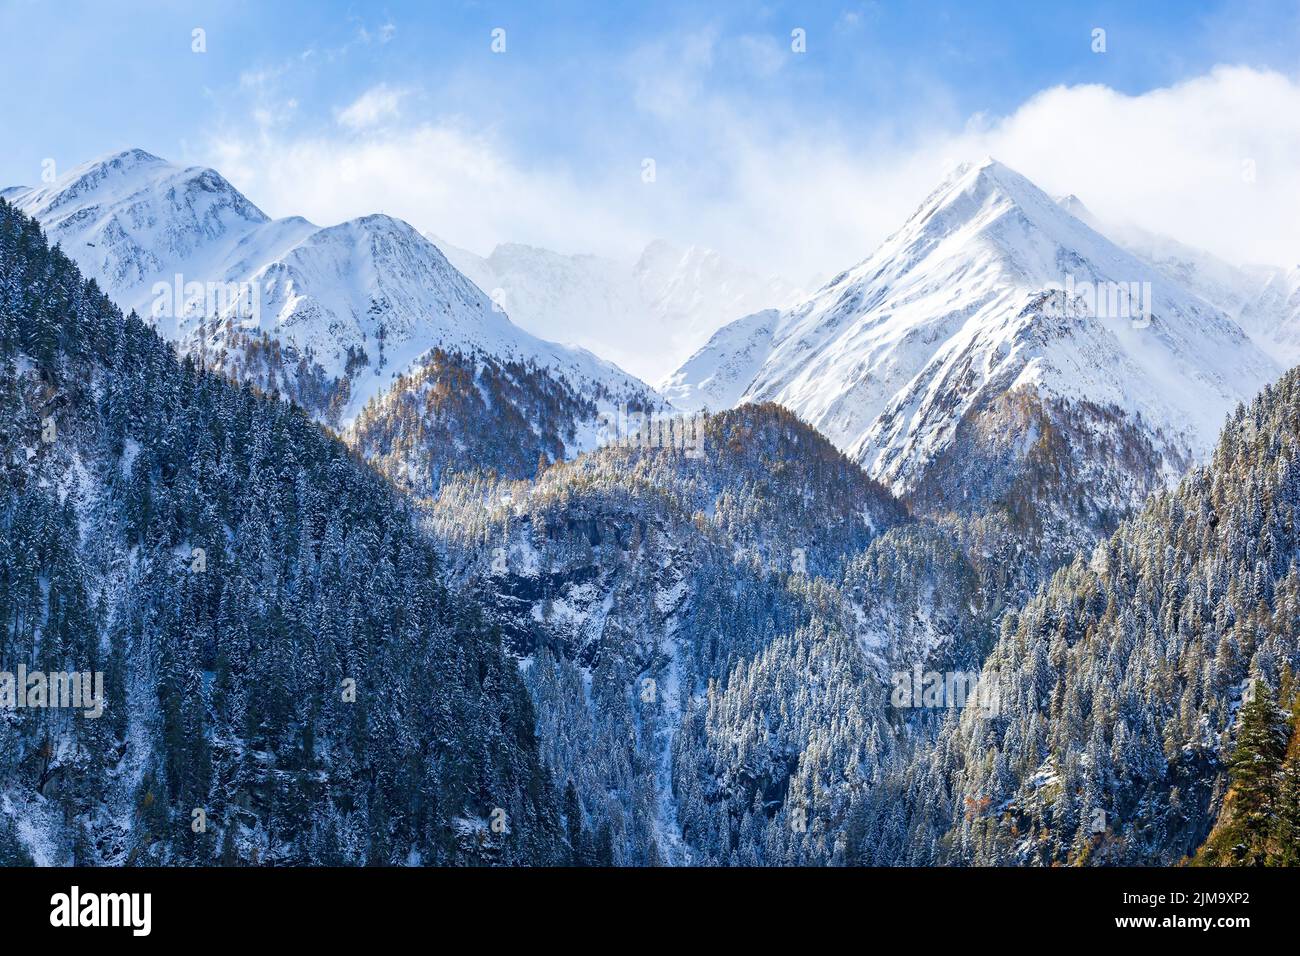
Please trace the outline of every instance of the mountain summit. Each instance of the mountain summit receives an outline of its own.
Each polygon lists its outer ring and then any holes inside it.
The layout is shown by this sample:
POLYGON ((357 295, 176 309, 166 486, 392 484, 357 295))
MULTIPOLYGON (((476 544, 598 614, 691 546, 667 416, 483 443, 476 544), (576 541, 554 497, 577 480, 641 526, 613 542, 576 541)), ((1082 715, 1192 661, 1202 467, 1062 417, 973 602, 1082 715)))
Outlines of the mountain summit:
POLYGON ((49 236, 124 308, 153 319, 159 330, 189 350, 206 354, 210 364, 297 399, 318 417, 336 425, 348 425, 370 400, 378 397, 437 350, 533 365, 561 379, 569 389, 592 400, 654 404, 659 400, 645 384, 585 350, 544 341, 516 327, 504 312, 408 223, 385 215, 369 215, 322 229, 300 217, 272 220, 213 169, 175 165, 136 148, 81 165, 46 186, 5 189, 4 198, 39 221, 49 236))
POLYGON ((1074 444, 1116 448, 1121 438, 1144 445, 1142 465, 1118 462, 1111 470, 1138 472, 1134 494, 1181 474, 1187 461, 1207 453, 1226 414, 1280 373, 1228 317, 1103 236, 1018 173, 993 159, 957 168, 873 254, 794 308, 749 316, 723 329, 661 387, 679 408, 775 400, 811 423, 898 493, 926 500, 937 471, 945 473, 944 505, 974 494, 954 470, 971 461, 994 469, 994 480, 972 481, 982 498, 1000 493, 1052 422, 1057 435, 1068 420, 1074 444))

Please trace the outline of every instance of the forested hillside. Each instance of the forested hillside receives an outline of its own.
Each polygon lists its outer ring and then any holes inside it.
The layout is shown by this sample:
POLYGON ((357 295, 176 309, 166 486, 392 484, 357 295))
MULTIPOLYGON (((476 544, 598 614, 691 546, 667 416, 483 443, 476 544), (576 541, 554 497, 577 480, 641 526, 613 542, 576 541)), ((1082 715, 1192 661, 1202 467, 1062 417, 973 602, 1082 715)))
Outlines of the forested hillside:
POLYGON ((924 761, 899 771, 896 789, 918 795, 907 803, 904 826, 919 837, 906 857, 913 862, 1170 864, 1197 851, 1219 813, 1243 733, 1277 737, 1271 760, 1278 766, 1288 734, 1279 715, 1262 725, 1242 699, 1289 702, 1291 677, 1300 661, 1300 525, 1300 371, 1293 371, 1230 417, 1209 464, 1193 469, 1176 490, 1153 497, 1139 517, 1125 523, 1089 557, 1080 555, 1023 609, 1007 616, 984 670, 1002 689, 1003 708, 994 716, 968 711, 952 721, 924 761), (934 851, 919 855, 917 843, 934 851))
POLYGON ((171 347, 133 316, 125 318, 28 219, 0 201, 0 670, 105 671, 105 707, 99 719, 65 708, 0 709, 0 859, 48 864, 243 863, 529 863, 559 861, 565 854, 560 799, 538 754, 530 701, 494 630, 473 604, 445 590, 437 557, 399 496, 295 407, 231 385, 174 354, 171 347))
POLYGON ((412 373, 398 377, 389 393, 368 403, 346 434, 350 444, 399 487, 421 495, 435 494, 443 479, 453 472, 493 470, 508 478, 529 478, 552 462, 565 459, 579 446, 579 428, 591 433, 598 414, 597 398, 608 401, 610 395, 582 396, 564 381, 533 363, 435 349, 412 373))
POLYGON ((938 725, 933 713, 888 708, 891 673, 913 667, 978 667, 996 600, 947 532, 914 523, 897 501, 824 438, 779 406, 759 404, 703 417, 701 455, 670 448, 610 447, 549 468, 534 482, 507 482, 480 474, 447 481, 432 506, 432 526, 443 540, 457 577, 491 608, 521 660, 539 718, 539 736, 547 761, 568 774, 583 824, 619 863, 818 863, 783 808, 807 797, 809 828, 819 818, 817 839, 842 822, 849 793, 860 796, 883 767, 901 732, 926 737, 938 725))

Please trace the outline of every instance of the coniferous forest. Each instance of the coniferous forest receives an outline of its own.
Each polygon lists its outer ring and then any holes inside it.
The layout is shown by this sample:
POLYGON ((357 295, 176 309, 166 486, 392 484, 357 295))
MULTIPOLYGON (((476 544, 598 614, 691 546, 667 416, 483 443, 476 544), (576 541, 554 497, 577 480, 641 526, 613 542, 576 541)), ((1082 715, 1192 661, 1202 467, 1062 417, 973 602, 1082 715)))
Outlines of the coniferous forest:
POLYGON ((0 711, 0 783, 8 811, 0 817, 0 859, 51 864, 441 864, 558 862, 566 853, 561 789, 539 753, 533 709, 517 670, 479 605, 443 585, 442 561, 408 505, 344 446, 312 424, 300 409, 220 379, 183 358, 134 315, 126 317, 45 238, 36 224, 0 201, 0 354, 3 360, 0 501, 0 653, 5 671, 104 671, 106 701, 99 721, 57 708, 0 711), (489 826, 494 812, 508 823, 503 835, 489 826))

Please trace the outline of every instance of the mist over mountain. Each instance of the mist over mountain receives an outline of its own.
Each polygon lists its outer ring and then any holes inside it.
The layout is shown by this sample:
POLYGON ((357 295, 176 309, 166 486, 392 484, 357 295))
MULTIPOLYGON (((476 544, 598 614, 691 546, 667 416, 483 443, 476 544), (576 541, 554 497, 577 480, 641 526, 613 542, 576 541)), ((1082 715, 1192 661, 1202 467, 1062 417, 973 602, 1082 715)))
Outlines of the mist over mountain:
POLYGON ((593 255, 565 255, 527 245, 501 244, 486 259, 429 236, 460 271, 508 308, 514 319, 540 336, 578 343, 653 382, 701 345, 720 325, 763 308, 791 305, 803 294, 794 285, 778 277, 763 278, 712 250, 695 246, 681 248, 661 239, 652 242, 630 263, 593 255))

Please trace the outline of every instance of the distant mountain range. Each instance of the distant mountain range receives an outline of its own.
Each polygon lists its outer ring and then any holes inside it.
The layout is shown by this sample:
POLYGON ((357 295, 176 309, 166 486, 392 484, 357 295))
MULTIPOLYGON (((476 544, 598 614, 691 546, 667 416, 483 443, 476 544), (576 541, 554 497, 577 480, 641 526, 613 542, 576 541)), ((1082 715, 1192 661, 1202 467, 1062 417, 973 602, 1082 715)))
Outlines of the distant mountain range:
POLYGON ((661 239, 648 244, 634 263, 592 255, 568 255, 521 244, 499 244, 486 259, 429 235, 453 265, 488 293, 496 296, 515 320, 538 335, 584 346, 653 382, 705 342, 722 323, 764 308, 793 305, 804 293, 779 277, 763 278, 714 251, 696 246, 683 249, 661 239))
POLYGON ((320 229, 300 217, 272 221, 212 169, 179 167, 137 148, 80 166, 47 186, 5 189, 3 196, 30 215, 114 298, 217 367, 295 400, 328 424, 347 429, 366 406, 426 367, 435 349, 479 366, 513 362, 540 370, 573 406, 545 423, 536 420, 536 395, 513 407, 545 439, 536 450, 554 460, 593 446, 600 414, 626 407, 720 410, 749 401, 777 401, 814 426, 900 495, 954 502, 953 456, 975 436, 997 433, 996 448, 977 441, 1008 483, 1005 455, 1032 442, 1034 426, 1005 407, 1011 395, 1040 404, 1053 421, 1071 417, 1081 441, 1102 441, 1118 427, 1130 442, 1149 447, 1128 464, 1121 497, 1167 482, 1207 451, 1226 412, 1278 375, 1300 343, 1300 268, 1244 270, 1132 227, 1106 230, 1073 195, 1055 203, 1025 178, 992 159, 957 170, 874 254, 809 297, 780 279, 763 279, 709 250, 653 242, 633 264, 506 243, 482 258, 379 214, 320 229), (558 345, 522 330, 509 316, 547 337, 575 341, 607 357, 650 370, 704 344, 655 390, 582 347, 558 345), (1104 314, 1107 291, 1150 290, 1142 323, 1104 314), (237 292, 228 299, 188 298, 187 283, 230 284, 237 292))

